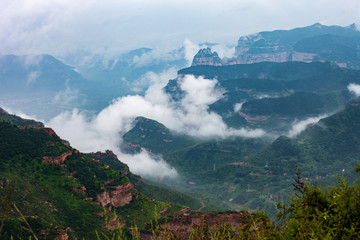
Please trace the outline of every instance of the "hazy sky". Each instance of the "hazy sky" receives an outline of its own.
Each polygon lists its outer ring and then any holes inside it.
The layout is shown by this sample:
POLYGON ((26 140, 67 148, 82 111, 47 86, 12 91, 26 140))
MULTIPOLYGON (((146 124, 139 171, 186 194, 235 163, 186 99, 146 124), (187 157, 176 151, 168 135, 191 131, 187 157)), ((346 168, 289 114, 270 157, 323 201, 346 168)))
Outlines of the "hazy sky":
POLYGON ((215 42, 229 44, 235 44, 240 36, 266 30, 285 29, 310 25, 317 22, 327 25, 339 25, 344 26, 359 22, 360 12, 360 0, 354 0, 188 0, 61 0, 0 0, 0 54, 29 54, 47 53, 59 56, 76 51, 87 51, 99 53, 116 54, 132 49, 143 47, 174 49, 183 45, 185 39, 195 42, 215 42))

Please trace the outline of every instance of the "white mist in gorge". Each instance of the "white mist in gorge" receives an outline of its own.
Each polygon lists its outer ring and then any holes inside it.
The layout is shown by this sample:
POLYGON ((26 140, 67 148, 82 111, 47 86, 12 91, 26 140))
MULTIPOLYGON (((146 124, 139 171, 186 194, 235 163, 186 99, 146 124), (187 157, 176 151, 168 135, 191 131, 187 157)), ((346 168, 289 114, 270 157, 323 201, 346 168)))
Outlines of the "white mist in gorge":
POLYGON ((292 126, 292 127, 287 134, 288 137, 295 137, 305 130, 308 126, 315 124, 320 121, 320 120, 329 116, 330 115, 320 115, 322 116, 312 117, 306 118, 306 119, 301 121, 295 122, 292 126))
POLYGON ((349 84, 347 88, 348 88, 349 91, 353 93, 358 97, 360 96, 360 85, 359 85, 352 83, 350 84, 349 84))
POLYGON ((177 72, 173 69, 170 69, 160 74, 150 73, 146 74, 151 83, 144 96, 132 95, 116 98, 111 104, 96 115, 88 118, 86 114, 76 109, 70 112, 64 112, 54 118, 45 124, 51 127, 63 138, 69 141, 76 148, 83 152, 89 152, 110 149, 117 153, 121 161, 125 161, 135 173, 150 177, 172 177, 176 176, 176 171, 166 164, 161 158, 155 159, 147 153, 143 152, 137 155, 129 155, 121 153, 119 149, 122 140, 121 136, 133 127, 133 122, 136 117, 140 116, 156 120, 175 132, 187 134, 199 138, 210 138, 225 137, 235 135, 247 137, 261 137, 266 133, 260 129, 251 130, 243 129, 234 129, 228 128, 219 115, 213 112, 209 111, 209 105, 223 97, 224 90, 217 88, 217 79, 206 79, 203 77, 196 77, 192 75, 186 75, 180 79, 178 84, 180 89, 184 92, 183 98, 177 102, 173 101, 170 95, 164 92, 164 88, 169 79, 175 78, 177 72))

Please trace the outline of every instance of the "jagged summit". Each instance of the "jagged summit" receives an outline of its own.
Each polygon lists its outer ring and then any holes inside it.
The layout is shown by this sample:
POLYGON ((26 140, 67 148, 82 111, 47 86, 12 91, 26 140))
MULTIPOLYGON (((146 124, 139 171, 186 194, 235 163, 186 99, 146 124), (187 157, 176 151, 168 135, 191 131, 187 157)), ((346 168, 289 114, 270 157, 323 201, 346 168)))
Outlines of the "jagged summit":
POLYGON ((204 49, 200 49, 193 59, 192 66, 204 65, 221 66, 222 64, 222 62, 220 58, 217 53, 218 52, 212 52, 210 48, 202 48, 204 49))

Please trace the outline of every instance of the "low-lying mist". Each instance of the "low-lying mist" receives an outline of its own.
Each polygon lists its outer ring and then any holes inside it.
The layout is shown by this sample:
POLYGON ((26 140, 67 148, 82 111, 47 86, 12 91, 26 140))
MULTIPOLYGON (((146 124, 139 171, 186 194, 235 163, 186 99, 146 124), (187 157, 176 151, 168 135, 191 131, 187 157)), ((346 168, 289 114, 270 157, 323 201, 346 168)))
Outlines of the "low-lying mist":
MULTIPOLYGON (((164 88, 170 79, 176 78, 177 71, 172 68, 158 74, 148 72, 145 76, 151 84, 144 96, 136 95, 123 96, 113 100, 109 105, 97 114, 89 116, 87 112, 76 109, 65 111, 45 123, 56 131, 60 137, 70 141, 71 145, 83 152, 90 152, 112 150, 117 154, 120 160, 128 164, 132 171, 145 177, 158 179, 169 178, 176 178, 178 175, 177 171, 164 161, 160 156, 156 156, 143 150, 141 153, 133 155, 123 153, 119 150, 122 143, 122 135, 132 128, 136 117, 140 116, 155 120, 163 124, 171 130, 177 133, 186 134, 201 139, 225 138, 231 136, 238 136, 255 138, 269 136, 263 129, 237 129, 229 128, 223 121, 221 116, 209 110, 209 106, 224 96, 225 90, 220 88, 216 79, 209 79, 187 75, 178 80, 178 85, 184 94, 180 101, 174 101, 169 94, 165 92, 164 88)), ((290 131, 285 134, 290 137, 295 137, 303 131, 310 125, 316 123, 327 115, 316 116, 294 122, 290 131)), ((360 85, 350 84, 347 89, 359 97, 360 93, 360 85)), ((235 111, 241 110, 241 104, 235 105, 235 111)), ((23 116, 28 117, 20 112, 12 112, 23 116)))
POLYGON ((199 138, 222 138, 235 135, 246 137, 261 137, 266 133, 260 129, 251 130, 247 129, 236 129, 228 128, 222 119, 220 115, 209 111, 209 105, 223 97, 224 90, 217 87, 217 80, 188 75, 179 80, 179 85, 185 96, 178 102, 174 102, 169 94, 165 93, 163 89, 166 85, 168 80, 176 77, 176 72, 173 68, 159 74, 149 73, 146 75, 150 82, 150 86, 147 90, 144 96, 136 95, 131 95, 117 98, 113 100, 111 104, 96 115, 88 117, 86 113, 82 112, 77 109, 63 112, 46 123, 46 125, 52 127, 61 137, 70 141, 71 145, 83 152, 94 152, 94 151, 110 149, 117 153, 121 161, 127 163, 133 172, 144 176, 160 178, 177 176, 176 170, 167 164, 159 157, 154 157, 144 151, 139 154, 131 155, 121 153, 119 149, 122 140, 121 136, 133 127, 133 122, 136 117, 141 116, 155 120, 163 124, 174 132, 185 134, 199 138))

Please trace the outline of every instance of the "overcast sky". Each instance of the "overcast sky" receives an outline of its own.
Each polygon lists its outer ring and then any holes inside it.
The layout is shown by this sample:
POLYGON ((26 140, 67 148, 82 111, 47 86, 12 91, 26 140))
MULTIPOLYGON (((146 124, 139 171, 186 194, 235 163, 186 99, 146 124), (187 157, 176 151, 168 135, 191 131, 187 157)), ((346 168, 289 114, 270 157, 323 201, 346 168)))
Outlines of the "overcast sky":
POLYGON ((0 0, 0 54, 32 54, 47 53, 60 57, 72 52, 79 52, 83 51, 104 54, 116 54, 141 47, 172 49, 182 46, 186 39, 196 43, 205 42, 216 42, 226 44, 235 44, 240 36, 266 30, 285 29, 310 25, 317 22, 327 25, 337 25, 344 26, 360 22, 360 0, 355 0, 0 0))

